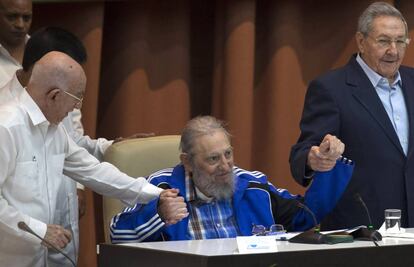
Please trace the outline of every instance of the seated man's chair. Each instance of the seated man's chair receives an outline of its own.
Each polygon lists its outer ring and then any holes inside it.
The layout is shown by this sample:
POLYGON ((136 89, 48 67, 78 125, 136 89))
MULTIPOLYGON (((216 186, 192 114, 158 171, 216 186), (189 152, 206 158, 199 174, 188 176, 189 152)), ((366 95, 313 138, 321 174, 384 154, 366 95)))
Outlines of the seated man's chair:
MULTIPOLYGON (((179 149, 180 135, 167 135, 145 138, 131 139, 116 143, 108 148, 104 156, 104 160, 111 163, 130 176, 134 177, 147 176, 154 172, 164 168, 173 167, 179 163, 179 149)), ((109 225, 112 217, 121 211, 126 205, 115 199, 107 197, 103 197, 103 216, 105 239, 106 243, 110 243, 110 234, 109 225)))

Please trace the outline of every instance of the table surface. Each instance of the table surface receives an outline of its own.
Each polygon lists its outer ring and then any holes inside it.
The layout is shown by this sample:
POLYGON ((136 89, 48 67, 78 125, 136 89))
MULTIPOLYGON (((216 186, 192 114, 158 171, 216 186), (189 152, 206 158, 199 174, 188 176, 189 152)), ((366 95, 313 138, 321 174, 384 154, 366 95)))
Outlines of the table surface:
MULTIPOLYGON (((151 249, 174 252, 177 253, 191 254, 205 256, 215 256, 239 254, 237 246, 236 238, 230 238, 226 239, 217 239, 201 240, 179 241, 157 242, 130 243, 124 244, 118 244, 121 246, 125 246, 146 249, 151 249)), ((306 244, 290 243, 286 241, 276 241, 277 248, 278 252, 302 251, 338 249, 375 246, 373 242, 367 241, 355 241, 351 243, 341 243, 332 245, 328 244, 306 244)), ((390 238, 384 237, 382 241, 377 242, 379 246, 414 245, 414 239, 396 238, 390 238)), ((414 233, 414 228, 410 229, 406 231, 414 233)))
MULTIPOLYGON (((364 267, 373 266, 377 267, 400 266, 414 266, 414 239, 400 238, 389 238, 385 237, 382 241, 378 241, 379 248, 371 241, 355 241, 351 243, 327 244, 308 244, 290 243, 286 241, 276 241, 277 252, 240 254, 238 251, 236 238, 201 240, 133 243, 116 245, 108 244, 99 245, 98 258, 100 267, 125 267, 136 266, 163 267, 167 266, 174 267, 229 267, 233 266, 244 267, 300 267, 304 266, 311 267, 319 266, 340 267, 364 267)), ((414 229, 408 229, 408 232, 414 233, 414 229)))

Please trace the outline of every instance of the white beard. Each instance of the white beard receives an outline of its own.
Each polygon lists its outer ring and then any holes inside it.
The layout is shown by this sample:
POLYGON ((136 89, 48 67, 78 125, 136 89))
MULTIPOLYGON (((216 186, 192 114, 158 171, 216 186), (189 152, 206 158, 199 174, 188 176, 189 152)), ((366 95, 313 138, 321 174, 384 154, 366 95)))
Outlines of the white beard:
POLYGON ((229 179, 224 182, 216 182, 213 175, 209 175, 204 172, 193 166, 193 174, 192 178, 194 183, 199 190, 209 197, 213 197, 217 200, 221 200, 228 199, 232 197, 234 193, 236 180, 233 172, 230 173, 232 179, 229 179))

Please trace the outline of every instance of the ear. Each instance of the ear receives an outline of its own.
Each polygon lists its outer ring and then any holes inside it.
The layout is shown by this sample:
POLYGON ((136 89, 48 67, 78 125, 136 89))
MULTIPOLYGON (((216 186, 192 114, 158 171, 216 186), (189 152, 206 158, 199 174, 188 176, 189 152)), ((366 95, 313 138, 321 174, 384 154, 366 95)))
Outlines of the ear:
POLYGON ((57 97, 60 93, 60 89, 56 88, 54 89, 53 89, 47 92, 47 99, 55 101, 57 97))
POLYGON ((192 172, 192 168, 190 162, 189 155, 186 153, 181 153, 180 156, 181 163, 183 164, 186 171, 188 172, 192 172))
POLYGON ((357 32, 355 35, 356 42, 359 50, 361 54, 363 54, 365 49, 364 48, 365 37, 364 36, 361 32, 357 32))

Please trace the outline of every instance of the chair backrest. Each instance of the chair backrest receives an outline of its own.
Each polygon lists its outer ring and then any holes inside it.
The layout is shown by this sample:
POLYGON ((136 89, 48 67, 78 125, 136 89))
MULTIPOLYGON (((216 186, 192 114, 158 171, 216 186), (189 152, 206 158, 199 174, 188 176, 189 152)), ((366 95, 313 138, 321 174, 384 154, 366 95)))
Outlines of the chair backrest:
MULTIPOLYGON (((164 136, 160 136, 145 138, 140 138, 127 140, 114 144, 107 149, 104 156, 104 160, 111 163, 117 167, 123 172, 132 177, 147 176, 161 169, 175 166, 179 161, 179 149, 180 135, 166 135, 164 136)), ((106 243, 110 243, 110 237, 109 225, 112 217, 121 211, 125 206, 120 200, 107 197, 103 197, 103 218, 105 238, 106 243)))

